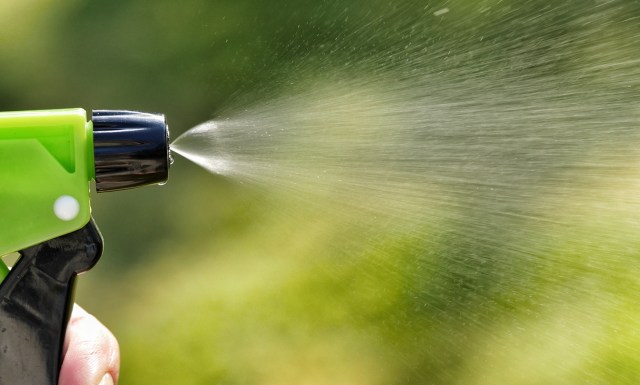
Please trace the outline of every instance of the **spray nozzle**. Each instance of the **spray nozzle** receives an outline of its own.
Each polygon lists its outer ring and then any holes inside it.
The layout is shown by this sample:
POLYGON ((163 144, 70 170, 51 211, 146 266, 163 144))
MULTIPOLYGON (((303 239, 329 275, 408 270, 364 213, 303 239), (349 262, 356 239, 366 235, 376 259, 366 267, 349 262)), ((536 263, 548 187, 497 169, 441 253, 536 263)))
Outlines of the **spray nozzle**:
POLYGON ((0 260, 0 322, 2 349, 0 353, 0 384, 18 384, 47 385, 57 383, 61 367, 64 335, 73 303, 73 288, 76 275, 89 269, 99 260, 102 250, 102 238, 91 216, 88 182, 95 177, 97 190, 102 192, 166 182, 171 161, 168 129, 163 115, 126 111, 93 111, 92 122, 88 122, 85 110, 77 109, 5 112, 0 114, 0 180, 3 184, 0 194, 0 256, 17 251, 20 257, 10 272, 0 260))
POLYGON ((168 178, 168 170, 172 162, 169 145, 169 132, 164 115, 160 114, 112 110, 94 110, 92 119, 93 123, 94 157, 96 189, 99 192, 105 192, 126 189, 151 184, 165 183, 168 178))

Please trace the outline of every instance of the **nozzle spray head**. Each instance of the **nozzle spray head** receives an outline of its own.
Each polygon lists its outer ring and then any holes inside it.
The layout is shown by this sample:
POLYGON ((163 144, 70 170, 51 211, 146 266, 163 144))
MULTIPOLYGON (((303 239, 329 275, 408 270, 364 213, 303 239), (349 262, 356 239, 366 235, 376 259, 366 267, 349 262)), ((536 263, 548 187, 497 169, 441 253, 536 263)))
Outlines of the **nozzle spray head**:
POLYGON ((127 189, 150 184, 160 184, 167 181, 169 168, 172 161, 169 146, 169 132, 164 115, 129 111, 107 110, 95 110, 92 117, 93 125, 94 156, 96 191, 105 192, 127 189))

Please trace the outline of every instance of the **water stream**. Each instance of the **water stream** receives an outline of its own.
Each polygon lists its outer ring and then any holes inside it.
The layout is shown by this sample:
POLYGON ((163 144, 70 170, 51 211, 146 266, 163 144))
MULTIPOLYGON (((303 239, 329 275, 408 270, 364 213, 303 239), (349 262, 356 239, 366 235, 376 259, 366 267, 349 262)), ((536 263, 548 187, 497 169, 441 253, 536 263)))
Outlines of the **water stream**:
MULTIPOLYGON (((252 103, 237 102, 216 113, 218 117, 186 132, 172 144, 173 150, 210 171, 252 185, 275 190, 302 205, 316 207, 318 214, 345 219, 357 231, 348 235, 360 252, 380 246, 380 233, 390 238, 391 248, 376 251, 377 262, 396 275, 410 303, 406 314, 425 312, 431 332, 446 330, 450 338, 428 337, 423 330, 414 335, 421 347, 398 349, 415 355, 438 383, 522 383, 527 375, 546 383, 607 383, 612 380, 638 379, 624 362, 639 362, 640 345, 627 343, 640 316, 634 293, 640 288, 636 270, 640 256, 640 7, 632 1, 536 2, 482 1, 475 4, 451 1, 436 6, 396 8, 384 18, 353 23, 352 32, 331 44, 305 48, 309 54, 278 74, 280 87, 265 90, 252 103), (463 359, 457 345, 467 345, 474 352, 463 359), (504 369, 507 361, 509 370, 485 371, 485 363, 504 369), (435 359, 425 346, 432 346, 444 356, 435 359)), ((417 373, 406 383, 431 383, 417 373)))
POLYGON ((365 34, 377 28, 369 24, 330 47, 319 48, 315 59, 292 64, 277 92, 266 93, 250 105, 231 106, 217 114, 221 118, 200 124, 173 142, 172 149, 212 172, 282 191, 311 202, 320 195, 339 204, 370 210, 402 222, 430 222, 436 209, 438 218, 465 221, 465 234, 472 230, 487 239, 489 228, 503 229, 506 223, 525 220, 543 222, 575 203, 578 196, 595 199, 602 189, 614 189, 635 179, 640 116, 637 104, 640 69, 637 49, 632 46, 637 32, 621 4, 535 8, 507 6, 425 9, 423 15, 396 14, 378 21, 388 46, 367 51, 358 45, 374 38, 365 34), (346 57, 336 54, 348 50, 346 57))

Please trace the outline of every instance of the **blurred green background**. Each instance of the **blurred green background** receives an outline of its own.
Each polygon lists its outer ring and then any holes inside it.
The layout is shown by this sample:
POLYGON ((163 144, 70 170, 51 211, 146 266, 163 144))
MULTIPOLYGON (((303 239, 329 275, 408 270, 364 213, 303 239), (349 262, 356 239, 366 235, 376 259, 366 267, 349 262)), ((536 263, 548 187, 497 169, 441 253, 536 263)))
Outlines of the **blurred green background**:
MULTIPOLYGON (((437 219, 405 228, 361 225, 375 219, 362 212, 328 216, 323 208, 292 204, 275 191, 209 174, 179 157, 167 185, 93 197, 93 214, 106 239, 106 252, 97 268, 81 278, 77 301, 104 322, 118 336, 122 351, 121 384, 609 384, 630 384, 640 382, 640 309, 637 296, 640 282, 635 273, 639 251, 640 173, 632 167, 622 170, 617 184, 582 178, 585 194, 559 195, 554 206, 567 210, 543 212, 531 239, 528 227, 500 244, 522 249, 537 245, 530 257, 500 265, 500 255, 510 253, 492 244, 460 239, 440 228, 437 219)), ((197 0, 140 0, 82 1, 24 0, 0 2, 0 100, 5 110, 81 107, 88 109, 133 109, 167 114, 173 137, 210 118, 236 100, 257 100, 282 88, 297 65, 328 66, 404 46, 404 37, 395 33, 403 24, 402 17, 447 8, 458 16, 424 26, 441 46, 449 42, 461 52, 469 47, 455 43, 463 36, 492 37, 497 47, 466 58, 490 64, 492 57, 531 60, 515 51, 501 51, 500 41, 542 47, 533 57, 545 57, 545 42, 572 33, 582 36, 571 57, 556 56, 534 70, 584 75, 585 91, 619 81, 621 102, 638 103, 638 78, 608 78, 609 59, 637 67, 640 55, 640 4, 636 1, 443 1, 439 2, 340 0, 331 1, 197 0), (621 24, 608 24, 611 35, 591 34, 585 25, 620 19, 621 24), (542 14, 554 27, 541 32, 535 22, 542 14), (383 22, 393 12, 395 25, 383 22), (344 39, 355 30, 359 39, 344 39), (580 73, 589 64, 598 70, 580 73)), ((464 71, 463 59, 439 64, 464 71)), ((356 64, 344 71, 359 71, 356 64)))

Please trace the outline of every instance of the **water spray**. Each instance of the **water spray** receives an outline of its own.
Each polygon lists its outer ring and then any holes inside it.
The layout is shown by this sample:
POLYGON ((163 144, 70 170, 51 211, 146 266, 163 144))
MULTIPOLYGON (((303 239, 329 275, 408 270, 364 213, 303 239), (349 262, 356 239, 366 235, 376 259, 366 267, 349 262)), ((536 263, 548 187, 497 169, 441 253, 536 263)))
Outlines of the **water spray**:
POLYGON ((0 180, 4 183, 0 190, 0 198, 4 203, 0 208, 0 256, 16 252, 21 256, 11 271, 0 261, 0 343, 0 384, 56 385, 60 371, 64 336, 73 303, 73 289, 76 275, 88 270, 98 261, 102 251, 102 238, 91 216, 89 184, 94 179, 97 192, 107 192, 166 182, 171 161, 168 128, 163 115, 128 111, 94 110, 90 121, 83 109, 52 110, 0 113, 0 180))

